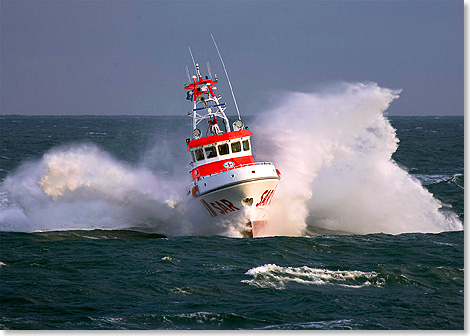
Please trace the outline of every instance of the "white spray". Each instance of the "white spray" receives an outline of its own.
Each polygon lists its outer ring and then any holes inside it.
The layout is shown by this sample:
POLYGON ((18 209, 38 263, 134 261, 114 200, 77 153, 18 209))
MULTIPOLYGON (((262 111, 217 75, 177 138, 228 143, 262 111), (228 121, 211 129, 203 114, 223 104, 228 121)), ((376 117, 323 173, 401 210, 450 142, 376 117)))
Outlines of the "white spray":
POLYGON ((180 200, 184 183, 157 176, 145 168, 132 166, 116 160, 95 145, 83 144, 69 147, 62 147, 51 150, 39 161, 25 164, 16 172, 8 176, 4 183, 3 188, 22 209, 28 218, 20 223, 11 216, 16 213, 4 212, 0 215, 1 229, 13 231, 62 230, 85 229, 124 229, 133 228, 145 231, 159 232, 169 235, 187 234, 182 216, 176 206, 180 200), (171 226, 169 222, 177 222, 171 226))
POLYGON ((307 232, 315 232, 316 228, 362 234, 380 232, 396 234, 406 232, 437 232, 462 229, 462 225, 454 213, 445 214, 439 211, 441 204, 415 179, 397 165, 391 157, 397 148, 398 139, 393 128, 383 114, 391 102, 398 97, 399 91, 380 88, 375 83, 361 84, 349 84, 343 83, 319 93, 285 93, 277 101, 277 107, 262 114, 255 123, 254 134, 267 140, 263 150, 257 152, 259 158, 273 161, 281 171, 282 177, 272 205, 272 234, 297 235, 307 232))

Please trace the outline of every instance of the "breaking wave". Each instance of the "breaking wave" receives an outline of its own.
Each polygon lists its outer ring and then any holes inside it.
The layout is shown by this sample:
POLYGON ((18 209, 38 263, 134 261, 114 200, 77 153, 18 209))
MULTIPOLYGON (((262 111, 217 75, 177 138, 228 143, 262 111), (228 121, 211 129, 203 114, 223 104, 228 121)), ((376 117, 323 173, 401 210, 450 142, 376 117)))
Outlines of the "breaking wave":
POLYGON ((265 265, 253 268, 247 271, 246 274, 253 276, 253 280, 242 280, 242 282, 258 287, 268 288, 283 289, 290 283, 294 283, 308 285, 337 285, 346 287, 357 288, 368 286, 382 287, 386 280, 376 272, 348 271, 342 271, 340 270, 334 271, 326 269, 312 268, 306 266, 300 267, 283 267, 273 264, 267 264, 265 265))
POLYGON ((316 93, 291 92, 282 94, 282 99, 276 99, 276 107, 263 113, 254 124, 260 126, 253 132, 259 137, 270 140, 260 144, 258 159, 273 160, 282 173, 282 179, 272 203, 272 235, 298 235, 304 232, 314 233, 319 229, 361 234, 381 232, 395 234, 407 232, 438 232, 463 229, 462 225, 455 213, 442 211, 442 204, 413 177, 397 165, 391 156, 396 150, 399 142, 395 130, 383 113, 394 99, 398 98, 400 91, 381 88, 374 83, 363 84, 359 83, 350 84, 343 83, 316 93))
POLYGON ((181 197, 183 185, 178 181, 160 177, 142 167, 135 167, 116 160, 96 146, 89 143, 52 149, 40 160, 23 164, 15 173, 9 175, 4 182, 2 188, 21 209, 10 206, 0 212, 1 229, 7 231, 75 230, 80 229, 125 229, 134 228, 145 231, 149 230, 171 235, 187 234, 181 215, 176 207, 181 197), (169 222, 178 224, 168 226, 169 222))

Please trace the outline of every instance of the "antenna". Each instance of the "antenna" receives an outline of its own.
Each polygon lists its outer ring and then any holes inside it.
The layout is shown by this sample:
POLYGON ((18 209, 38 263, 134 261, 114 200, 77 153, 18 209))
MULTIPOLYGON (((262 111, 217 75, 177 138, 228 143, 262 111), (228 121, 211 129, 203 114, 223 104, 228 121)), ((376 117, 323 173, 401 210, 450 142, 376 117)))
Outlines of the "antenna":
POLYGON ((234 101, 238 116, 239 119, 241 119, 238 107, 233 90, 231 84, 227 71, 225 66, 221 55, 218 48, 215 40, 212 34, 211 35, 211 36, 217 51, 222 64, 226 75, 227 79, 232 95, 234 101))
POLYGON ((188 76, 188 83, 191 83, 191 81, 188 67, 187 66, 185 67, 187 78, 188 76))
POLYGON ((197 73, 196 65, 193 55, 191 51, 190 47, 188 47, 192 60, 195 70, 197 73))
POLYGON ((209 78, 212 78, 211 70, 209 62, 207 62, 207 66, 209 78))

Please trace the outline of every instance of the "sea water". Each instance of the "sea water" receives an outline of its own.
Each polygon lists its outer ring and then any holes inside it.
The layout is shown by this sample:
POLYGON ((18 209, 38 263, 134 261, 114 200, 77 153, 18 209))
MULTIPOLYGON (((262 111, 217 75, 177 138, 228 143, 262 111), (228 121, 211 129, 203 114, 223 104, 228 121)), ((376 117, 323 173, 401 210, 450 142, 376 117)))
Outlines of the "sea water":
POLYGON ((290 92, 273 101, 271 107, 243 119, 252 131, 255 159, 274 162, 283 175, 272 204, 272 229, 265 238, 244 239, 232 230, 209 236, 210 223, 195 223, 186 206, 186 187, 189 182, 186 142, 191 126, 189 117, 95 116, 0 116, 0 221, 1 329, 464 329, 464 206, 463 117, 387 117, 387 108, 400 93, 371 84, 345 84, 315 92, 290 92))

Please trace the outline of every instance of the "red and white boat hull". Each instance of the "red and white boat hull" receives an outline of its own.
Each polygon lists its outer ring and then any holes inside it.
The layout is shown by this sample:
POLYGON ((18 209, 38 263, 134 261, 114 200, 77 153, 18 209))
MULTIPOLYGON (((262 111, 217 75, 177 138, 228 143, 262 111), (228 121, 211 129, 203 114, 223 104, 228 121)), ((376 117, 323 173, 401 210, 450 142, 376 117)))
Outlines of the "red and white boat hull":
POLYGON ((199 180, 197 184, 198 191, 194 194, 196 202, 200 202, 200 209, 208 221, 212 222, 216 226, 230 227, 231 230, 236 230, 246 237, 258 237, 263 236, 263 232, 269 223, 269 214, 268 209, 278 184, 279 180, 279 176, 273 164, 261 163, 235 169, 199 180))

